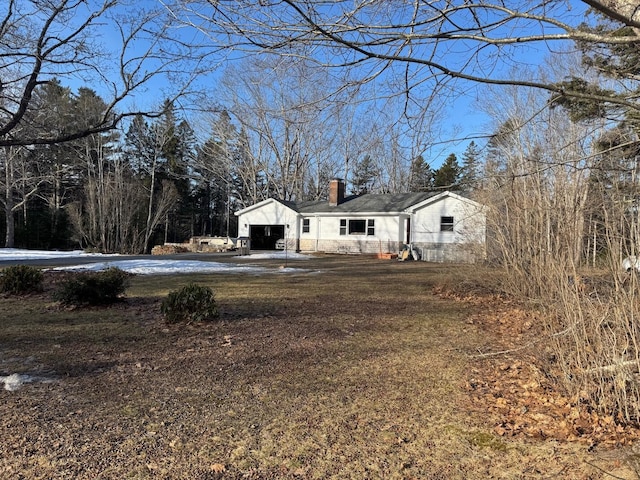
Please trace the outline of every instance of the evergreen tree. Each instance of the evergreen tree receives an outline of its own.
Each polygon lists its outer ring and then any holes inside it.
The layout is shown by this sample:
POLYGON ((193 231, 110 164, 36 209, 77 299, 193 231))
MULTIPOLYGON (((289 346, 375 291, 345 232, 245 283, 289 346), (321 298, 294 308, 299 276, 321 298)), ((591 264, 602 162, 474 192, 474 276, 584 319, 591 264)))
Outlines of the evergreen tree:
POLYGON ((377 174, 376 166, 370 155, 366 155, 363 159, 355 164, 352 172, 351 181, 352 194, 356 195, 360 195, 372 192, 377 174))
POLYGON ((133 170, 139 177, 144 178, 151 165, 152 159, 157 158, 159 154, 154 147, 152 136, 149 125, 143 116, 139 115, 134 117, 125 134, 124 153, 127 161, 133 170))
POLYGON ((413 160, 410 168, 409 191, 412 192, 424 192, 432 190, 434 186, 434 172, 421 154, 413 160))
POLYGON ((454 190, 458 188, 459 184, 461 169, 458 163, 456 155, 452 153, 445 160, 439 169, 435 170, 434 181, 434 187, 439 189, 454 190))
POLYGON ((222 111, 212 125, 210 136, 198 151, 194 167, 194 171, 197 184, 196 196, 195 201, 202 207, 202 213, 196 213, 197 229, 208 234, 219 236, 230 235, 232 218, 231 213, 234 204, 233 200, 239 181, 236 169, 241 159, 240 146, 240 138, 228 112, 222 111))
MULTIPOLYGON (((595 81, 574 76, 556 84, 564 91, 578 91, 586 97, 576 98, 559 93, 553 95, 551 105, 566 108, 572 120, 576 122, 584 120, 607 118, 611 114, 623 112, 628 120, 638 117, 637 101, 640 90, 637 79, 640 72, 640 43, 637 27, 615 21, 601 14, 596 14, 598 21, 593 24, 582 24, 579 30, 585 34, 631 41, 624 42, 599 43, 583 41, 576 42, 582 53, 582 64, 599 75, 592 77, 595 81), (604 87, 601 79, 609 77, 624 87, 616 91, 604 87), (632 100, 634 109, 626 106, 611 106, 606 99, 632 100)), ((637 9, 637 2, 625 0, 611 2, 613 9, 619 8, 632 16, 637 9)))
POLYGON ((172 172, 177 172, 181 169, 180 160, 178 153, 179 147, 179 140, 176 135, 176 131, 178 120, 176 114, 174 105, 169 100, 165 100, 163 105, 162 114, 152 125, 152 129, 155 134, 163 137, 159 143, 161 150, 161 156, 166 164, 164 172, 168 177, 172 172))
POLYGON ((176 188, 179 197, 177 203, 165 217, 164 241, 180 242, 185 241, 192 235, 192 186, 190 182, 189 168, 193 165, 197 149, 195 134, 189 123, 185 120, 180 120, 176 115, 172 105, 167 103, 166 113, 161 119, 164 125, 160 130, 168 132, 168 138, 163 150, 163 155, 166 159, 166 169, 162 177, 170 180, 176 188))
MULTIPOLYGON (((17 242, 20 246, 32 248, 68 248, 70 233, 65 206, 81 196, 84 182, 84 155, 86 151, 82 142, 77 140, 64 143, 36 145, 23 149, 9 149, 7 158, 12 164, 5 163, 5 191, 5 220, 14 224, 7 228, 6 244, 11 245, 17 242), (16 173, 23 179, 15 178, 16 173)), ((77 95, 55 79, 36 88, 29 110, 25 115, 26 120, 22 128, 34 131, 26 135, 60 136, 83 127, 104 112, 104 103, 89 89, 81 88, 77 95), (92 108, 84 108, 90 104, 92 108)))
POLYGON ((479 187, 481 162, 481 153, 479 147, 472 140, 463 154, 460 178, 460 190, 467 192, 471 192, 479 187))
POLYGON ((597 233, 593 237, 595 244, 592 249, 599 254, 608 251, 611 245, 607 238, 617 229, 617 239, 626 255, 637 255, 640 236, 638 232, 638 213, 640 209, 640 144, 636 130, 632 125, 620 125, 607 131, 598 138, 594 146, 599 153, 590 176, 590 191, 593 202, 589 217, 592 231, 597 233), (610 220, 615 218, 615 224, 610 220))

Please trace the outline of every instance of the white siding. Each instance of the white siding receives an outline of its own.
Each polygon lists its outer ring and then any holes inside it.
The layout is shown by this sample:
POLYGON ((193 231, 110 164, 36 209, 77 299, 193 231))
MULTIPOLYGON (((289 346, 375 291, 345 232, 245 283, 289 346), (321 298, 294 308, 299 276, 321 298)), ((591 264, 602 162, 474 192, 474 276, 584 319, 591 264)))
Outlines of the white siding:
POLYGON ((290 225, 286 236, 292 238, 297 238, 298 218, 297 212, 275 200, 267 200, 238 212, 238 237, 249 236, 250 231, 249 229, 251 225, 290 225))
POLYGON ((411 228, 412 232, 412 243, 439 244, 451 244, 484 243, 485 239, 486 221, 485 214, 481 205, 450 196, 446 196, 433 203, 426 204, 424 207, 415 209, 411 228), (441 217, 453 217, 454 223, 453 231, 441 231, 441 217))
POLYGON ((460 262, 473 263, 485 258, 486 214, 483 206, 474 202, 452 194, 440 198, 432 202, 426 202, 417 206, 413 213, 411 231, 411 244, 420 251, 422 260, 440 262, 460 262), (442 231, 441 225, 442 217, 453 217, 453 231, 442 231))
POLYGON ((304 251, 327 251, 353 253, 377 253, 381 250, 385 253, 397 251, 401 235, 399 220, 399 215, 380 215, 362 213, 356 215, 352 214, 332 215, 300 216, 300 232, 302 232, 302 218, 309 218, 310 228, 309 233, 301 233, 300 240, 300 249, 304 251), (349 220, 361 220, 365 222, 365 234, 348 234, 349 220), (340 219, 346 220, 348 232, 344 235, 340 235, 340 219), (374 235, 368 235, 368 220, 374 220, 374 235))

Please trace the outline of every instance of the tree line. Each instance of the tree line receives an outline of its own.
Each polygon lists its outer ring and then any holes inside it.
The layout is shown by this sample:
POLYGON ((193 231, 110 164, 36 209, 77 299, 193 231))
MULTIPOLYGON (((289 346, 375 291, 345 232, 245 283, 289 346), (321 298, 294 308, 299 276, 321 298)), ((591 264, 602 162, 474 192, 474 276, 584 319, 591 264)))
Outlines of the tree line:
MULTIPOLYGON (((317 200, 326 198, 329 179, 346 173, 351 194, 423 191, 469 187, 473 169, 477 168, 480 152, 472 141, 466 153, 460 166, 454 153, 436 170, 420 155, 411 161, 399 158, 393 166, 400 180, 391 182, 384 160, 366 152, 353 161, 350 171, 342 170, 349 162, 330 157, 316 158, 316 151, 332 148, 330 144, 313 145, 302 137, 310 127, 301 121, 293 122, 265 108, 235 123, 227 109, 219 109, 201 120, 197 126, 204 134, 198 135, 190 121, 179 114, 171 101, 166 100, 157 118, 134 117, 125 128, 90 134, 76 140, 53 144, 2 147, 0 152, 1 230, 7 247, 57 249, 80 248, 104 252, 137 253, 147 252, 156 244, 185 241, 196 235, 228 236, 236 233, 234 211, 270 197, 292 200, 317 200), (256 129, 256 117, 262 122, 262 130, 256 129), (266 137, 271 137, 271 142, 259 143, 266 137)), ((40 118, 34 136, 73 130, 79 124, 89 124, 108 110, 106 102, 90 88, 83 87, 74 92, 56 80, 35 89, 36 99, 31 105, 40 118)))

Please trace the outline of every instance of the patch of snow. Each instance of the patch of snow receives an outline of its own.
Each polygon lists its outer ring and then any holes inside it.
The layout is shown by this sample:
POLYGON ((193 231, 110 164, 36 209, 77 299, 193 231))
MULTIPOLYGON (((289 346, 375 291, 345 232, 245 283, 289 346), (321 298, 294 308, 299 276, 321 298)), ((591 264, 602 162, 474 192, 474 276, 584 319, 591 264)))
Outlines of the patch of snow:
POLYGON ((260 259, 273 259, 280 260, 284 261, 285 259, 290 260, 307 260, 312 258, 308 255, 295 252, 290 252, 277 251, 273 252, 267 252, 252 254, 245 256, 238 256, 233 258, 253 260, 260 259))
POLYGON ((191 273, 197 272, 206 273, 214 272, 219 273, 262 273, 268 270, 262 267, 247 266, 228 263, 197 261, 161 260, 145 260, 126 260, 94 263, 90 264, 60 267, 57 267, 52 270, 65 271, 99 271, 114 267, 119 268, 127 272, 141 275, 150 274, 168 274, 191 273))
POLYGON ((0 377, 0 383, 4 382, 4 386, 5 390, 10 391, 15 391, 22 387, 23 384, 33 382, 33 377, 26 375, 15 373, 5 377, 0 377))
POLYGON ((8 248, 0 248, 0 261, 5 260, 18 260, 41 259, 51 259, 63 257, 97 256, 113 256, 111 255, 106 255, 98 253, 87 253, 81 250, 69 251, 54 251, 32 250, 8 248))
MULTIPOLYGON (((100 271, 112 267, 117 267, 125 271, 136 274, 169 274, 192 273, 240 273, 259 274, 276 271, 280 273, 300 273, 301 269, 289 268, 275 270, 270 268, 233 263, 228 263, 190 260, 162 260, 150 258, 130 260, 123 259, 116 259, 88 264, 58 267, 53 268, 53 270, 64 271, 100 271)), ((66 258, 75 257, 117 257, 117 255, 90 254, 79 250, 70 252, 29 250, 0 248, 0 261, 17 260, 66 258)), ((307 260, 310 256, 294 252, 270 252, 233 257, 234 259, 245 260, 275 259, 285 263, 290 260, 307 260)))
POLYGON ((38 375, 33 375, 25 373, 14 373, 7 376, 0 376, 0 385, 4 383, 4 389, 8 391, 17 391, 23 386, 28 383, 50 383, 56 381, 53 377, 38 375))

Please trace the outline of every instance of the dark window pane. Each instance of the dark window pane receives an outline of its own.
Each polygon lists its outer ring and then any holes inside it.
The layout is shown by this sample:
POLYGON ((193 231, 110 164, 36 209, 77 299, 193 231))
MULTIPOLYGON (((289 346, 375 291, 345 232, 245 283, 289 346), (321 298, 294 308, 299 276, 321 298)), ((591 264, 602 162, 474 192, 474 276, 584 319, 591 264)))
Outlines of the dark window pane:
POLYGON ((350 220, 349 223, 349 234, 362 234, 366 233, 366 221, 364 220, 350 220))
POLYGON ((441 219, 441 226, 440 230, 443 232, 449 231, 452 232, 454 231, 454 217, 450 216, 442 216, 441 219))

